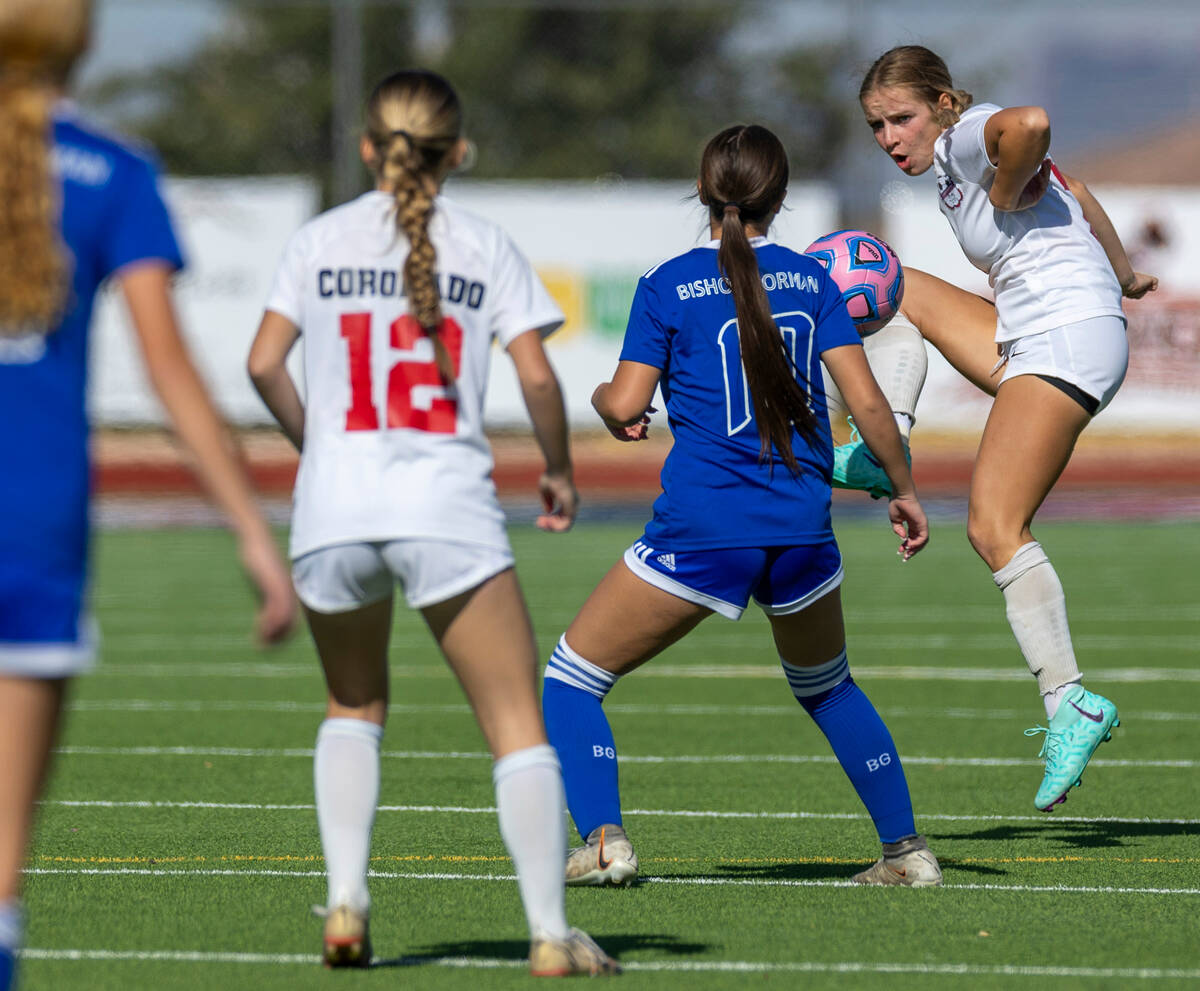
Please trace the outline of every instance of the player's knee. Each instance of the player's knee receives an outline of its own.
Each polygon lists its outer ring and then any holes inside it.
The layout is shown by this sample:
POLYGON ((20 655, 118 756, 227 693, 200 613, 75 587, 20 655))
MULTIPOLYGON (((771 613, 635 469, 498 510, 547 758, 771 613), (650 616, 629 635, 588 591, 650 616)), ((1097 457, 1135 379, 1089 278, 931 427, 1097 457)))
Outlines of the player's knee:
POLYGON ((1009 561, 1022 543, 1022 528, 1018 525, 1007 524, 997 517, 969 510, 967 525, 967 537, 974 550, 993 572, 997 571, 1009 561))

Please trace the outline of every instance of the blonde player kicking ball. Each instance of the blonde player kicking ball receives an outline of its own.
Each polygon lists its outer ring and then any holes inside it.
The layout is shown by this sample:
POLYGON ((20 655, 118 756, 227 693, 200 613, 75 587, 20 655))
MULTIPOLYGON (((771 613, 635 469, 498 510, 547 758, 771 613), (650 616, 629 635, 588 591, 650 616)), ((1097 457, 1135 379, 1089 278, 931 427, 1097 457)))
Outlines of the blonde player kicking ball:
POLYGON ((151 382, 210 494, 226 513, 237 537, 241 559, 261 597, 257 626, 260 639, 269 643, 286 638, 297 612, 286 568, 217 412, 187 352, 171 303, 171 275, 184 264, 157 183, 156 167, 143 151, 95 130, 63 101, 71 69, 88 46, 91 5, 87 0, 3 0, 0 4, 0 359, 0 841, 0 989, 9 989, 21 936, 20 884, 38 796, 43 789, 70 682, 94 664, 97 639, 89 608, 89 456, 86 399, 90 319, 95 295, 109 278, 125 299, 151 382))
POLYGON ((830 518, 833 452, 819 365, 824 362, 864 435, 878 452, 894 492, 887 510, 905 560, 925 547, 929 533, 888 403, 871 375, 858 334, 837 288, 816 260, 767 241, 766 234, 786 195, 789 171, 784 147, 769 129, 750 125, 727 128, 708 142, 700 162, 699 199, 708 209, 712 241, 658 265, 639 280, 616 373, 596 389, 592 403, 612 435, 630 443, 645 439, 654 391, 661 385, 674 441, 662 473, 663 489, 645 531, 595 588, 560 640, 546 667, 543 701, 550 737, 563 763, 569 809, 585 844, 571 852, 564 871, 571 884, 630 884, 639 866, 622 821, 615 743, 602 703, 617 680, 663 651, 715 613, 737 620, 753 596, 770 620, 774 647, 793 695, 821 729, 873 821, 882 849, 880 859, 852 879, 859 884, 940 886, 942 872, 924 837, 917 834, 910 795, 897 749, 885 724, 850 674, 841 604, 842 562, 830 518))
POLYGON ((291 532, 292 573, 328 683, 328 712, 317 736, 314 770, 319 828, 329 876, 323 955, 328 966, 368 966, 370 959, 366 873, 379 787, 379 750, 388 704, 388 646, 394 587, 399 580, 412 607, 419 610, 464 689, 491 751, 501 833, 514 861, 531 935, 530 970, 536 976, 618 973, 618 965, 584 934, 567 926, 561 865, 565 852, 561 771, 545 734, 536 693, 537 650, 491 477, 492 460, 481 422, 491 344, 495 339, 511 356, 547 467, 538 485, 547 511, 536 522, 545 530, 562 533, 572 525, 577 508, 562 395, 541 343, 564 319, 529 265, 503 231, 439 195, 440 184, 465 153, 458 97, 445 79, 426 71, 403 71, 382 80, 370 97, 361 157, 377 178, 375 190, 314 219, 291 238, 250 355, 249 371, 266 404, 301 453, 291 532), (306 396, 303 405, 283 362, 303 331, 306 396))
POLYGON ((1048 157, 1051 126, 1041 107, 972 106, 971 95, 955 88, 944 61, 925 47, 903 46, 888 51, 871 66, 860 87, 860 104, 879 145, 908 176, 935 169, 941 208, 969 260, 987 274, 995 292, 995 306, 923 273, 909 270, 903 312, 964 376, 996 396, 979 447, 969 498, 968 537, 1003 593, 1010 625, 1042 693, 1049 724, 1026 732, 1047 734, 1042 751, 1046 772, 1034 798, 1036 807, 1049 812, 1077 784, 1092 754, 1119 722, 1115 704, 1083 688, 1072 645, 1061 582, 1031 528, 1034 515, 1065 468, 1080 432, 1112 399, 1124 378, 1129 355, 1120 297, 1138 298, 1156 287, 1157 279, 1134 271, 1108 218, 1084 185, 1061 174, 1048 157))

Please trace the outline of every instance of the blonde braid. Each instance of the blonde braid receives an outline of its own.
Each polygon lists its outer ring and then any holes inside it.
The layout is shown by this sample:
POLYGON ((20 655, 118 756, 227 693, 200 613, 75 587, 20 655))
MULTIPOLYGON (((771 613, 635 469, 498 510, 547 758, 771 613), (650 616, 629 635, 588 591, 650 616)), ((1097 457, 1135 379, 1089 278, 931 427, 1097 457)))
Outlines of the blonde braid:
POLYGON ((375 169, 382 183, 394 191, 397 227, 410 243, 404 266, 404 278, 411 312, 432 341, 439 371, 447 385, 457 380, 454 362, 439 332, 442 321, 441 298, 436 276, 437 254, 428 231, 435 198, 449 155, 461 135, 461 116, 457 95, 447 81, 435 73, 422 70, 404 70, 387 77, 376 86, 367 105, 367 137, 376 150, 375 169))
POLYGON ((381 176, 394 186, 395 193, 397 226, 403 231, 409 243, 409 250, 404 263, 404 278, 411 311, 418 322, 431 337, 439 370, 446 383, 452 383, 457 379, 453 361, 438 331, 442 320, 440 293, 436 277, 437 253, 429 235, 429 222, 433 211, 434 199, 422 174, 422 153, 406 134, 397 134, 392 137, 392 145, 384 155, 381 176))
POLYGON ((6 146, 0 158, 0 337, 18 336, 33 331, 45 333, 56 326, 65 306, 68 283, 68 264, 57 232, 59 211, 50 164, 49 140, 53 91, 47 83, 6 72, 0 83, 0 133, 6 134, 6 146))

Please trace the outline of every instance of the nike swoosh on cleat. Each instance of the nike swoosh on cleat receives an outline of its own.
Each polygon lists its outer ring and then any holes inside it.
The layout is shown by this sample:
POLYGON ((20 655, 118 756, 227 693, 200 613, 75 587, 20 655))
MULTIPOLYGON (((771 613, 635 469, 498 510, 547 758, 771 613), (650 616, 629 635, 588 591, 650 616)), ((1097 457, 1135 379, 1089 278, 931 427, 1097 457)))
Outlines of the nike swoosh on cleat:
POLYGON ((601 829, 598 856, 598 866, 600 870, 606 870, 610 866, 612 862, 611 858, 606 860, 604 853, 604 847, 605 831, 603 827, 601 829))
POLYGON ((1068 703, 1079 712, 1084 717, 1094 722, 1099 723, 1103 721, 1103 713, 1095 714, 1081 708, 1072 701, 1068 703))

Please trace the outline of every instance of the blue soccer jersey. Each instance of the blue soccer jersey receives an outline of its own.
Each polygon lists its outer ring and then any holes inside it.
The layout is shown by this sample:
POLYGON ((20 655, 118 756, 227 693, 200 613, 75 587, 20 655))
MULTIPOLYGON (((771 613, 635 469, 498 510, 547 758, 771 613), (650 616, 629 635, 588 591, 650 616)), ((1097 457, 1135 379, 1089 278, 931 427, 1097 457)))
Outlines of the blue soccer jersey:
POLYGON ((817 420, 817 437, 811 444, 793 430, 792 447, 802 472, 795 477, 775 452, 772 463, 760 462, 760 441, 742 366, 734 302, 727 283, 719 276, 716 240, 661 264, 639 280, 620 358, 658 367, 674 443, 661 474, 663 494, 656 500, 645 537, 652 543, 675 550, 752 546, 784 546, 817 543, 833 539, 830 515, 832 444, 820 364, 821 353, 834 347, 862 344, 836 288, 816 260, 761 238, 751 240, 773 316, 817 420))
POLYGON ((0 655, 36 645, 76 645, 84 634, 78 629, 86 580, 89 478, 88 435, 85 408, 89 324, 96 292, 107 276, 134 262, 159 259, 173 268, 182 267, 182 258, 158 187, 156 169, 148 158, 113 139, 96 133, 62 110, 54 121, 53 165, 61 184, 61 236, 72 272, 67 310, 59 326, 47 332, 0 336, 0 459, 4 476, 0 488, 0 655))

